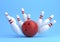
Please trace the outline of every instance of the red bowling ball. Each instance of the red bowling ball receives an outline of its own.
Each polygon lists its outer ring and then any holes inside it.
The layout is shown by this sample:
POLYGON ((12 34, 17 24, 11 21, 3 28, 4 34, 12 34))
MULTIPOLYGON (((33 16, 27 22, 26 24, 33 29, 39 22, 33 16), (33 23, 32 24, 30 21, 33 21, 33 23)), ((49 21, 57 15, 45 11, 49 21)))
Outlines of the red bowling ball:
POLYGON ((27 22, 26 20, 22 26, 22 31, 25 36, 30 37, 34 36, 38 31, 38 27, 37 23, 31 20, 27 20, 27 22))

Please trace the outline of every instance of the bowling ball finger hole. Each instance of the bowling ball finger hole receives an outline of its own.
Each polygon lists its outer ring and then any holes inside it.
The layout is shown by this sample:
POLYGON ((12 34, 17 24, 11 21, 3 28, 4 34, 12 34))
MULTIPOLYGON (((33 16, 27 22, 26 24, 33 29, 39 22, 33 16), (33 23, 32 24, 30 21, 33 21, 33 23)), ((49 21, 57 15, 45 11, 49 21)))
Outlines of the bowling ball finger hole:
POLYGON ((27 31, 27 29, 24 30, 27 31))
POLYGON ((24 24, 25 26, 25 23, 24 24))
POLYGON ((30 25, 30 23, 27 24, 30 25))

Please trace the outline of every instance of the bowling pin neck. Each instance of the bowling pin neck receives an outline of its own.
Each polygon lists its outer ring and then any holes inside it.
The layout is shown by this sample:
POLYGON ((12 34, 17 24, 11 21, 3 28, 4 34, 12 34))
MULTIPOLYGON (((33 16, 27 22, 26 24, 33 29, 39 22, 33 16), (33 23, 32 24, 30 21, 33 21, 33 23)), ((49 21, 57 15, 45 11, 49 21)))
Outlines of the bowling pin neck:
POLYGON ((27 18, 27 20, 30 20, 30 18, 27 18))
POLYGON ((39 18, 42 19, 43 19, 43 16, 41 14, 39 18))
POLYGON ((47 25, 49 25, 50 28, 53 24, 51 23, 47 25))
POLYGON ((24 14, 24 8, 22 8, 22 14, 24 14))
POLYGON ((56 20, 53 21, 49 24, 47 24, 51 27, 55 22, 56 24, 56 20))
POLYGON ((18 21, 20 21, 20 18, 17 18, 18 21))
POLYGON ((50 17, 47 19, 51 20, 53 18, 50 17))
POLYGON ((44 11, 41 11, 40 19, 42 19, 44 14, 44 11))
POLYGON ((20 21, 20 18, 18 14, 17 16, 16 16, 18 21, 20 21))
POLYGON ((30 14, 28 14, 27 17, 28 20, 30 20, 30 14))
POLYGON ((11 18, 9 21, 11 25, 14 21, 12 19, 11 18))
POLYGON ((52 15, 47 19, 51 20, 54 16, 55 15, 52 15))
POLYGON ((22 14, 24 14, 24 11, 22 11, 22 14))

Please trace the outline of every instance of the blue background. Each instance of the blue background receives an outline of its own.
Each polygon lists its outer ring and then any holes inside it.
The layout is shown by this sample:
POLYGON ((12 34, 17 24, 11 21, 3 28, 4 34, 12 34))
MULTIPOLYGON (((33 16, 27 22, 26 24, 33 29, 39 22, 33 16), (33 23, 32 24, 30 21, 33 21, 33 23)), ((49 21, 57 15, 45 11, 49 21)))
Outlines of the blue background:
POLYGON ((56 42, 60 41, 59 38, 60 40, 60 15, 59 17, 60 13, 60 4, 59 6, 60 2, 59 0, 0 0, 0 42, 9 42, 13 41, 14 42, 23 42, 21 41, 26 42, 34 42, 32 41, 36 42, 40 41, 39 42, 45 41, 43 42, 56 42), (29 38, 27 37, 19 37, 15 34, 10 26, 10 25, 6 18, 4 14, 6 11, 12 16, 13 16, 15 19, 17 14, 20 15, 20 16, 22 20, 21 8, 24 8, 26 13, 28 14, 29 12, 31 15, 31 19, 35 21, 37 21, 39 17, 40 13, 43 9, 44 12, 45 10, 44 19, 48 18, 51 14, 54 14, 55 15, 53 21, 54 19, 58 22, 57 23, 53 25, 50 29, 49 31, 48 29, 48 31, 41 34, 37 34, 37 36, 29 38))

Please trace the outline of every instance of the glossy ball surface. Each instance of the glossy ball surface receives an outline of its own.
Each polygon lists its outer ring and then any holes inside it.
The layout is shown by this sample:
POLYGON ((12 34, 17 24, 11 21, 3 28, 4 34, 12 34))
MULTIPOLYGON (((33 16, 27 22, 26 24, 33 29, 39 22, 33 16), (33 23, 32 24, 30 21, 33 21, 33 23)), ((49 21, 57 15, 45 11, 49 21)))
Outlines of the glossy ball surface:
POLYGON ((25 36, 30 37, 34 36, 38 31, 38 27, 37 23, 31 20, 28 20, 24 22, 22 26, 22 31, 25 36))

